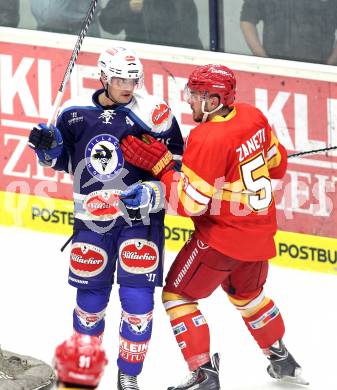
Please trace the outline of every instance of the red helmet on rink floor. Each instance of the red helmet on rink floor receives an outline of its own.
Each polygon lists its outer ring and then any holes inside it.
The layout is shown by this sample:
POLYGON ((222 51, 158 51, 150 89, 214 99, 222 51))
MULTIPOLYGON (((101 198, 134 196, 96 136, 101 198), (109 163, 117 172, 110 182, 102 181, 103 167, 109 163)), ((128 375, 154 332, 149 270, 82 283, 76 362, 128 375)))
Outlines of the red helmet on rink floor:
POLYGON ((197 91, 201 93, 206 93, 209 95, 216 94, 220 96, 220 101, 225 107, 230 105, 235 101, 236 83, 236 79, 232 70, 222 65, 209 64, 207 65, 199 66, 192 72, 188 80, 187 87, 190 91, 197 91))

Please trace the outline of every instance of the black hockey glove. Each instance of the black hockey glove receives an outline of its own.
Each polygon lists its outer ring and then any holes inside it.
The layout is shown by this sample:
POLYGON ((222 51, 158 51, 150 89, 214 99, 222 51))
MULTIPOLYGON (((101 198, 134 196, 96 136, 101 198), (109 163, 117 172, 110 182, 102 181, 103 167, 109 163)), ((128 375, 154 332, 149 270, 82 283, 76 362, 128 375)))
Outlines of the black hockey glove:
POLYGON ((40 161, 46 161, 50 160, 55 159, 62 153, 63 145, 63 141, 62 136, 60 132, 56 127, 52 125, 49 127, 45 124, 41 123, 32 129, 29 137, 28 144, 36 153, 40 161))

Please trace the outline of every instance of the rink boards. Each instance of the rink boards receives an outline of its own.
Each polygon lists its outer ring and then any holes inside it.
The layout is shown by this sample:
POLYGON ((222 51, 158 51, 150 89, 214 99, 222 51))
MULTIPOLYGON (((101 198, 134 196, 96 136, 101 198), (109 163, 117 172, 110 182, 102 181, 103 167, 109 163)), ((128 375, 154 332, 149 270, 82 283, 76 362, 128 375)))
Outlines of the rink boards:
MULTIPOLYGON (((4 205, 4 211, 0 216, 0 224, 10 226, 16 226, 23 227, 42 232, 47 232, 66 235, 72 235, 73 215, 72 210, 73 202, 64 200, 49 198, 45 198, 21 194, 0 192, 0 204, 4 205)), ((276 236, 276 241, 278 256, 271 261, 280 266, 312 271, 337 274, 337 240, 330 238, 283 231, 279 231, 276 236)), ((188 218, 167 215, 165 221, 166 250, 177 252, 183 246, 194 230, 192 221, 188 218)))

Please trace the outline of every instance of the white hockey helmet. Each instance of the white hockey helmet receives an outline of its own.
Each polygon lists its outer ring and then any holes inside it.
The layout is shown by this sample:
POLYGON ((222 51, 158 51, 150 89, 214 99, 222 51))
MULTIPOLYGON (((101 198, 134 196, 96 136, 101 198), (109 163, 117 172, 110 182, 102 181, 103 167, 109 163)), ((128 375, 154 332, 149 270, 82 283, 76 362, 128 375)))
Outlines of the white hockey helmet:
POLYGON ((115 78, 130 79, 137 80, 138 87, 141 87, 143 83, 143 66, 140 60, 134 51, 123 47, 111 47, 102 52, 99 58, 97 63, 100 73, 101 80, 104 84, 106 83, 111 84, 112 78, 117 77, 115 78))

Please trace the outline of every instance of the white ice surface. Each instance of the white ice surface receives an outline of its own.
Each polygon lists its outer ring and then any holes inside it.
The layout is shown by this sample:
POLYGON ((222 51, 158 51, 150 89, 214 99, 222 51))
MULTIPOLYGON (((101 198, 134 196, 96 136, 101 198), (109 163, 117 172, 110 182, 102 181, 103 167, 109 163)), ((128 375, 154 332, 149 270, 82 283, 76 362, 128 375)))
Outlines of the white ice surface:
MULTIPOLYGON (((39 233, 17 228, 0 227, 1 258, 0 287, 1 294, 0 341, 2 348, 22 354, 27 354, 51 363, 55 347, 72 333, 72 312, 75 300, 75 289, 67 284, 69 246, 63 254, 59 250, 67 238, 63 236, 39 233)), ((302 366, 306 377, 310 382, 309 390, 337 390, 337 276, 293 270, 272 266, 266 286, 266 294, 273 298, 282 312, 286 326, 285 344, 302 366)), ((200 308, 207 319, 211 330, 211 350, 221 352, 221 390, 259 390, 300 389, 300 386, 279 384, 270 378, 266 372, 267 362, 245 327, 239 315, 219 288, 211 297, 200 302, 200 308)), ((175 341, 166 315, 160 301, 160 289, 157 290, 153 334, 143 372, 139 380, 141 390, 165 390, 168 386, 179 383, 188 372, 175 341)), ((116 361, 118 350, 118 330, 120 315, 120 307, 116 285, 113 290, 107 314, 104 342, 109 361, 99 390, 116 389, 116 361)), ((167 252, 165 271, 169 268, 175 254, 167 252)))

